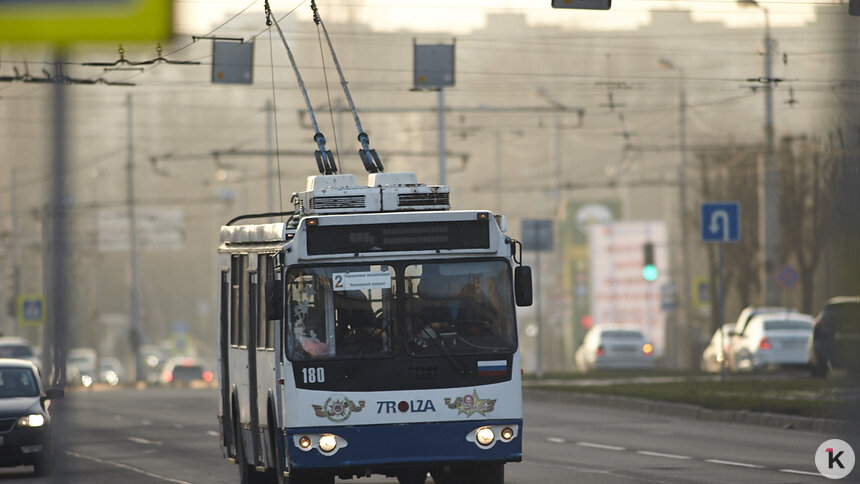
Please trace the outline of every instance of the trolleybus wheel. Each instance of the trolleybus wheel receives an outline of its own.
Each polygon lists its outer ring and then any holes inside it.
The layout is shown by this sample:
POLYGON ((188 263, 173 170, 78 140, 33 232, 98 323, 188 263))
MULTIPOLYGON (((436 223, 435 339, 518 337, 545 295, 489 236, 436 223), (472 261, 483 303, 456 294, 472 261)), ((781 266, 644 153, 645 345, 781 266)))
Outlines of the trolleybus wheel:
POLYGON ((418 470, 413 470, 403 471, 397 474, 399 484, 425 484, 427 476, 427 471, 423 469, 418 470))

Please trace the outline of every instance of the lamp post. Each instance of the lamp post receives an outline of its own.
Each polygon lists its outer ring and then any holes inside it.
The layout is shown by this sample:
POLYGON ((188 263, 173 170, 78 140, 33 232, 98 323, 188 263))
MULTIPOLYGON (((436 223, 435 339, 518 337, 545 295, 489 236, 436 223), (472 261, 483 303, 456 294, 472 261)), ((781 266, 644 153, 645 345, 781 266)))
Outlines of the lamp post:
POLYGON ((755 0, 737 0, 740 6, 751 6, 760 8, 764 14, 765 29, 764 38, 764 78, 755 80, 765 84, 765 121, 764 125, 765 143, 765 156, 759 160, 759 232, 761 250, 760 283, 764 296, 763 304, 773 306, 778 305, 779 294, 776 279, 776 274, 780 244, 779 236, 780 208, 779 179, 778 165, 775 154, 774 145, 773 104, 773 84, 775 80, 772 75, 772 40, 770 30, 769 10, 755 0))
MULTIPOLYGON (((658 63, 662 68, 678 71, 679 93, 679 124, 678 128, 680 160, 678 168, 678 220, 683 261, 680 265, 682 270, 681 293, 684 321, 676 325, 682 330, 683 335, 677 335, 673 338, 676 344, 680 336, 686 341, 692 319, 691 289, 689 239, 688 232, 685 227, 686 193, 686 100, 685 77, 684 69, 666 58, 659 58, 658 63)), ((675 362, 679 361, 676 347, 675 362)))

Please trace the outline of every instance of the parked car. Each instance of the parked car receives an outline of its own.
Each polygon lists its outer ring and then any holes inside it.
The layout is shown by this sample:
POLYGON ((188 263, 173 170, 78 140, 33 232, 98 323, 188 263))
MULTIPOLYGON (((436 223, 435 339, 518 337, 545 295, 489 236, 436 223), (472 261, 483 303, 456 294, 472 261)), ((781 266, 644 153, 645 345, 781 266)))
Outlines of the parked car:
POLYGON ((822 310, 816 317, 814 323, 813 337, 809 349, 809 360, 812 376, 824 377, 833 369, 857 370, 860 362, 856 355, 860 349, 860 296, 854 297, 840 297, 829 299, 822 310))
POLYGON ((734 327, 734 323, 728 323, 715 331, 708 345, 703 352, 700 364, 701 370, 707 372, 720 372, 723 366, 723 362, 726 361, 727 355, 730 349, 730 332, 734 327))
POLYGON ((796 313, 795 309, 787 307, 767 307, 751 306, 743 309, 729 334, 730 338, 730 347, 727 355, 729 368, 736 371, 738 368, 736 356, 740 350, 746 329, 752 318, 760 314, 779 313, 785 314, 792 313, 796 313))
POLYGON ((580 372, 586 372, 597 369, 647 369, 655 367, 654 346, 647 340, 639 329, 603 324, 592 327, 586 334, 581 345, 575 353, 575 361, 577 368, 580 372))
POLYGON ((212 371, 206 369, 205 364, 199 358, 187 357, 175 357, 170 359, 165 363, 161 381, 163 385, 178 386, 193 386, 196 384, 209 384, 213 382, 214 378, 212 371))
POLYGON ((760 314, 751 318, 735 349, 735 363, 737 369, 751 371, 771 367, 806 367, 808 363, 808 352, 809 342, 812 336, 813 318, 809 315, 794 312, 782 313, 777 312, 760 314))
POLYGON ((33 363, 37 368, 41 369, 41 363, 40 358, 36 355, 32 346, 28 340, 18 337, 9 336, 5 337, 0 337, 0 358, 5 358, 24 359, 33 363))
POLYGON ((29 361, 17 359, 0 359, 0 467, 15 467, 25 465, 33 465, 37 475, 50 474, 53 449, 51 431, 51 419, 48 401, 62 397, 63 389, 50 389, 44 391, 36 366, 29 361))

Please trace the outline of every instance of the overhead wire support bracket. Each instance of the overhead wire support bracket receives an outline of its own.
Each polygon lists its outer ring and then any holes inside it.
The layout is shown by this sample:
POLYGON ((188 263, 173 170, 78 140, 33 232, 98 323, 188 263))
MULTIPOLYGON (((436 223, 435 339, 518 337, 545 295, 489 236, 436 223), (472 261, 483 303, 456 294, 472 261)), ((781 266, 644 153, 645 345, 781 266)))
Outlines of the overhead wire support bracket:
POLYGON ((337 168, 331 151, 326 149, 326 143, 325 136, 321 133, 304 83, 291 50, 275 16, 272 14, 268 0, 266 0, 265 5, 266 23, 269 25, 274 24, 285 47, 310 116, 315 134, 313 139, 317 144, 319 149, 315 152, 315 156, 320 173, 328 175, 337 173, 337 168))
POLYGON ((348 85, 336 55, 334 47, 324 23, 319 15, 315 0, 311 0, 311 6, 314 22, 322 28, 324 34, 330 50, 333 61, 336 67, 345 96, 353 115, 358 132, 358 139, 362 147, 359 151, 360 158, 366 170, 370 173, 384 172, 383 166, 375 150, 370 148, 369 136, 363 129, 354 103, 349 90, 348 85))
POLYGON ((84 66, 98 66, 105 67, 105 70, 119 70, 118 66, 122 65, 133 66, 138 66, 151 65, 161 63, 183 65, 200 65, 199 61, 177 61, 168 59, 162 56, 163 48, 159 42, 156 49, 158 56, 150 60, 136 62, 127 60, 124 56, 125 50, 120 43, 118 50, 120 58, 113 62, 87 62, 80 64, 84 66))
POLYGON ((242 43, 244 43, 244 38, 229 37, 209 36, 192 36, 192 42, 196 42, 199 40, 227 41, 232 41, 242 43))

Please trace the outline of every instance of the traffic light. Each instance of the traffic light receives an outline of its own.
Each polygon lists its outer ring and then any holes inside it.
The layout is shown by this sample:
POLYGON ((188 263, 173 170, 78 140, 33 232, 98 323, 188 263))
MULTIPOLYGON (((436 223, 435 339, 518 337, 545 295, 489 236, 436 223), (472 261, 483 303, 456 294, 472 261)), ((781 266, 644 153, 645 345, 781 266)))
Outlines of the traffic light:
POLYGON ((646 242, 643 246, 643 262, 642 275, 644 280, 651 282, 657 279, 659 273, 654 261, 654 244, 651 242, 646 242))

